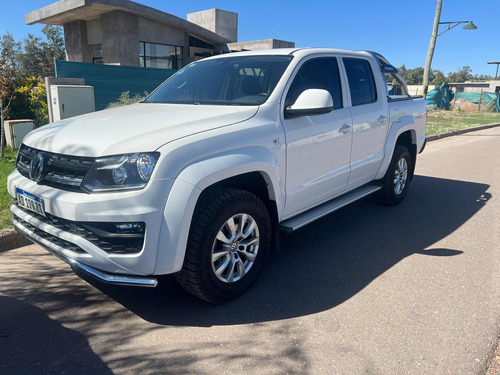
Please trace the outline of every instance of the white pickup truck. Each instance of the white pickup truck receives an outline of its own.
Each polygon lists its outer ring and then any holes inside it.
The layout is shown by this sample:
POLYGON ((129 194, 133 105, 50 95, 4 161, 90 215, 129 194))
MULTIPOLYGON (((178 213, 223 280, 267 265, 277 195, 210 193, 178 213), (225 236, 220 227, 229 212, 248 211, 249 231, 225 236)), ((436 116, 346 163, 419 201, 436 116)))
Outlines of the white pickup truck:
POLYGON ((382 204, 393 205, 404 199, 413 176, 417 154, 425 147, 426 109, 423 98, 408 96, 405 81, 386 59, 376 53, 307 48, 244 52, 211 57, 188 65, 165 82, 141 103, 84 115, 42 127, 27 135, 19 151, 15 170, 8 178, 8 191, 15 200, 11 207, 15 229, 69 263, 75 272, 87 274, 107 283, 151 287, 157 285, 157 275, 173 274, 183 288, 206 301, 221 303, 242 293, 256 280, 280 231, 291 232, 373 192, 382 204))

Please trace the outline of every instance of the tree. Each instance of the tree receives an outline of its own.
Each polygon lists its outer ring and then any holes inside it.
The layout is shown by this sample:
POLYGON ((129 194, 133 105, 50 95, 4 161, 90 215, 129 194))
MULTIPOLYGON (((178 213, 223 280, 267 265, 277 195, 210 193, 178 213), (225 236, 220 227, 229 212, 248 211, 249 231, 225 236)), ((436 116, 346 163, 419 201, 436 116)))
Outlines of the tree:
POLYGON ((46 40, 30 34, 24 39, 23 49, 18 58, 20 66, 19 72, 22 78, 36 76, 45 77, 54 75, 54 59, 63 59, 65 54, 64 41, 60 27, 46 25, 42 30, 46 40))
POLYGON ((431 82, 432 85, 440 86, 444 83, 447 83, 448 81, 443 72, 439 70, 433 70, 431 76, 432 77, 431 82))
POLYGON ((477 75, 477 74, 473 76, 472 79, 475 82, 482 82, 492 80, 494 79, 494 77, 490 75, 483 75, 485 74, 477 75))
POLYGON ((19 54, 19 58, 20 66, 19 73, 22 78, 28 77, 33 75, 38 76, 43 76, 44 70, 45 56, 42 39, 33 35, 34 34, 28 34, 24 41, 23 48, 23 52, 19 54))
POLYGON ((18 57, 21 50, 21 42, 16 42, 14 38, 11 34, 7 32, 2 36, 0 36, 0 50, 5 52, 5 57, 6 59, 4 63, 8 65, 8 67, 13 69, 16 74, 19 67, 19 61, 18 57))
POLYGON ((398 69, 400 73, 405 79, 408 85, 418 85, 422 84, 424 69, 425 68, 419 67, 411 69, 407 69, 404 64, 402 67, 398 69))
POLYGON ((17 45, 11 35, 7 33, 0 38, 0 116, 0 158, 3 159, 4 155, 4 146, 5 142, 4 127, 4 118, 9 109, 14 96, 16 76, 16 57, 15 59, 17 45))
POLYGON ((472 72, 470 66, 463 66, 465 67, 460 67, 457 72, 451 73, 449 73, 447 78, 448 82, 453 83, 461 83, 472 80, 473 79, 472 72))
POLYGON ((54 75, 54 60, 61 60, 65 58, 65 49, 64 38, 60 27, 51 25, 47 25, 42 29, 42 33, 45 35, 47 42, 43 43, 43 48, 45 55, 44 72, 44 76, 49 76, 54 75))

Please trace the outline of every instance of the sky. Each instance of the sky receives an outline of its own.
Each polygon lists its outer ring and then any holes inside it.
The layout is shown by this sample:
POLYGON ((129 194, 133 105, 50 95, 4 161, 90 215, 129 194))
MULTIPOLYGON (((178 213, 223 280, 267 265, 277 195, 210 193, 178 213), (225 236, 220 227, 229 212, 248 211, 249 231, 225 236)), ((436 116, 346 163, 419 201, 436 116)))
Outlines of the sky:
MULTIPOLYGON (((238 41, 245 41, 274 38, 296 42, 296 47, 324 47, 357 50, 370 50, 382 53, 396 68, 404 64, 407 68, 424 67, 436 9, 436 0, 401 1, 387 0, 382 2, 373 0, 329 1, 304 0, 272 1, 255 0, 251 1, 219 0, 206 1, 196 0, 169 1, 142 0, 138 2, 185 19, 187 13, 213 8, 217 8, 239 13, 239 24, 238 41)), ((473 74, 484 74, 495 75, 496 65, 487 65, 487 61, 500 61, 500 23, 498 19, 500 12, 500 0, 443 0, 441 21, 456 21, 473 20, 478 30, 463 30, 461 25, 438 37, 432 67, 441 70, 446 74, 457 71, 460 67, 470 66, 473 74)), ((0 35, 10 31, 18 41, 30 33, 40 36, 43 25, 24 25, 24 14, 55 2, 48 0, 8 1, 8 7, 3 6, 0 15, 0 35)), ((446 29, 446 25, 441 25, 440 32, 446 29)), ((0 0, 5 5, 8 0, 0 0)))

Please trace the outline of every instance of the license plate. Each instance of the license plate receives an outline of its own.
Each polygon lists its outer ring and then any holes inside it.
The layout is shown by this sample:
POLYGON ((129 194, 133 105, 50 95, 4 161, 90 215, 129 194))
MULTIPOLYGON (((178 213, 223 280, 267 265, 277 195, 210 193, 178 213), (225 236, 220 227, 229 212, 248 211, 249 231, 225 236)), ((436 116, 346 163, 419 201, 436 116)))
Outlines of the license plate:
POLYGON ((37 196, 18 188, 16 188, 16 194, 18 205, 26 209, 39 214, 45 217, 44 203, 42 199, 37 196))

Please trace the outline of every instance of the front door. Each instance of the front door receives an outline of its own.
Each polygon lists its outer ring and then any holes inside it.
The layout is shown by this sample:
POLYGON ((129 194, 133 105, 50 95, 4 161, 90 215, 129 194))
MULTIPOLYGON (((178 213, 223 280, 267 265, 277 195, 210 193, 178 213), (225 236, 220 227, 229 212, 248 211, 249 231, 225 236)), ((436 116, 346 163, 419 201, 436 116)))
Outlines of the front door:
POLYGON ((334 108, 331 112, 325 114, 305 116, 282 120, 285 131, 287 147, 286 186, 286 201, 284 213, 284 218, 292 216, 344 192, 349 178, 350 168, 350 158, 352 134, 352 122, 349 108, 344 108, 342 90, 337 58, 333 57, 321 57, 311 59, 302 64, 294 78, 286 96, 284 106, 292 105, 300 94, 307 89, 323 89, 329 91, 333 98, 334 108))

